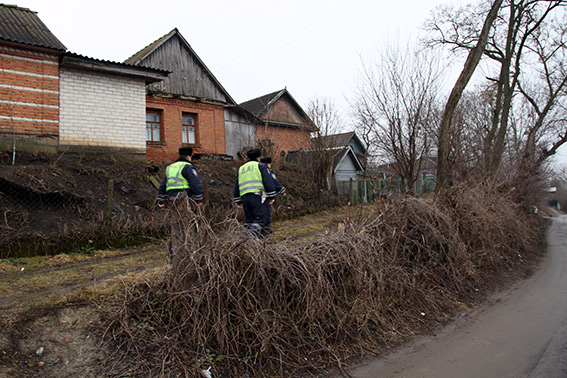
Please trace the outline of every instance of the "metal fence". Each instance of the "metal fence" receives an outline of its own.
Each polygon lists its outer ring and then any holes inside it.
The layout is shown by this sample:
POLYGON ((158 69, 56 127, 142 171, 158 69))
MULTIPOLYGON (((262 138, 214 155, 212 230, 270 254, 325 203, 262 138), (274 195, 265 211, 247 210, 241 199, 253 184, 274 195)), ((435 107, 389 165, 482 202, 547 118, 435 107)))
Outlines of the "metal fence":
MULTIPOLYGON (((390 178, 386 179, 361 179, 338 182, 339 193, 350 196, 351 203, 356 204, 367 204, 374 203, 376 199, 382 196, 393 193, 404 193, 409 192, 408 188, 403 185, 400 179, 396 178, 390 178)), ((435 177, 427 177, 415 182, 413 186, 413 193, 418 196, 435 190, 435 177)))

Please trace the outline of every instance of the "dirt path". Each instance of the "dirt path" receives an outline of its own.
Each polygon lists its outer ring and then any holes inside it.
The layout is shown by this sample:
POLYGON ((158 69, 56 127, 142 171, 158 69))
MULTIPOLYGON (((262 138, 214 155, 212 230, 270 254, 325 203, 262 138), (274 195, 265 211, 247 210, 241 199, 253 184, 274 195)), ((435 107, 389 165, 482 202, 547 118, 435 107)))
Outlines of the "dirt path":
POLYGON ((529 279, 520 283, 510 290, 497 294, 482 308, 463 316, 434 336, 422 338, 411 345, 382 358, 353 369, 349 373, 356 378, 430 378, 434 377, 469 378, 508 378, 559 378, 567 375, 567 216, 561 216, 554 219, 548 234, 548 252, 538 271, 529 279))
MULTIPOLYGON (((82 288, 92 286, 151 269, 167 269, 167 242, 162 240, 150 245, 114 251, 97 251, 89 254, 69 255, 60 255, 51 257, 24 259, 17 259, 17 264, 0 266, 0 317, 23 311, 36 306, 56 303, 66 295, 76 292, 82 288), (9 271, 2 271, 4 266, 9 271)), ((289 240, 302 240, 325 235, 337 219, 371 214, 376 208, 370 206, 365 208, 344 207, 320 212, 290 220, 275 222, 273 226, 275 232, 271 241, 277 243, 289 240)))
POLYGON ((6 272, 0 276, 0 310, 4 316, 36 306, 55 302, 64 296, 85 286, 93 285, 130 274, 166 265, 166 253, 163 245, 157 244, 134 249, 101 253, 93 256, 79 255, 62 255, 46 258, 37 263, 21 264, 15 272, 6 272))

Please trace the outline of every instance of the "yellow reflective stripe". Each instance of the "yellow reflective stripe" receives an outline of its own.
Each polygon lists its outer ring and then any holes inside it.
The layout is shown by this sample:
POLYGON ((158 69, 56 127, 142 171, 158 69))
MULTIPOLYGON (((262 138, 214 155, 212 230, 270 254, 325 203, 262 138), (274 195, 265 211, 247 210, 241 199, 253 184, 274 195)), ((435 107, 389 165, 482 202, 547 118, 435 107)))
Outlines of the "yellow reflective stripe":
POLYGON ((239 191, 241 196, 250 193, 264 191, 264 187, 260 170, 258 162, 251 161, 243 165, 239 170, 238 180, 239 184, 239 191))
POLYGON ((188 182, 182 175, 182 169, 186 166, 191 164, 187 162, 176 162, 166 167, 166 175, 167 179, 166 184, 166 191, 177 189, 187 189, 191 187, 188 182))

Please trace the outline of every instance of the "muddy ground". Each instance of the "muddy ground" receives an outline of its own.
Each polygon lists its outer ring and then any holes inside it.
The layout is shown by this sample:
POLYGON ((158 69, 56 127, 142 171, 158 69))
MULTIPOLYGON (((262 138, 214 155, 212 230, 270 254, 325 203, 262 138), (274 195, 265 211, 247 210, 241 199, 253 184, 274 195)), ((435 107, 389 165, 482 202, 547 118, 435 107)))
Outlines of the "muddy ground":
MULTIPOLYGON (((124 155, 103 156, 99 155, 18 151, 14 165, 11 151, 0 151, 0 309, 3 332, 0 336, 0 376, 17 377, 33 376, 60 377, 80 375, 84 377, 98 376, 97 367, 104 354, 100 346, 100 326, 97 308, 94 303, 119 292, 122 282, 162 272, 168 268, 166 248, 168 231, 162 213, 155 208, 156 186, 162 178, 166 164, 149 165, 124 155)), ((341 203, 342 199, 320 192, 310 177, 299 166, 281 165, 274 168, 280 180, 288 189, 288 196, 279 199, 272 213, 280 232, 272 239, 301 238, 324 233, 337 213, 329 212, 315 219, 307 217, 298 223, 291 218, 341 203)), ((242 217, 232 205, 232 193, 236 172, 240 162, 202 158, 194 161, 205 190, 205 210, 212 219, 220 222, 228 217, 242 217)))
MULTIPOLYGON (((102 250, 87 254, 56 255, 21 259, 0 263, 0 321, 4 330, 0 337, 0 376, 13 377, 75 377, 78 373, 82 377, 100 377, 102 364, 113 351, 104 345, 101 336, 105 332, 100 317, 99 303, 120 294, 122 289, 127 283, 143 281, 165 273, 169 268, 166 249, 166 238, 149 245, 116 250, 102 250)), ((272 242, 277 243, 292 239, 304 239, 320 237, 337 230, 338 220, 349 217, 372 214, 374 207, 360 208, 343 207, 293 219, 275 222, 272 242)))

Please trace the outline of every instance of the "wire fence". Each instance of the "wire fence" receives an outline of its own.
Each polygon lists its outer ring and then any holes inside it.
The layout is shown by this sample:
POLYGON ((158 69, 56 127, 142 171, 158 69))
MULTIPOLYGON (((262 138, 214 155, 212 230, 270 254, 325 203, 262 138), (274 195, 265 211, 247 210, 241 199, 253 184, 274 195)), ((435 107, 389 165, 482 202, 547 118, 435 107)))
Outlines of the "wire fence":
POLYGON ((39 152, 18 154, 16 164, 12 164, 11 154, 0 150, 0 259, 71 252, 89 252, 98 249, 136 244, 161 235, 166 228, 160 214, 153 210, 156 190, 144 165, 132 162, 121 162, 111 159, 103 160, 80 155, 60 154, 50 154, 39 152))
MULTIPOLYGON (((373 203, 379 198, 388 194, 397 193, 405 193, 410 191, 403 184, 401 180, 397 178, 390 178, 388 179, 359 179, 339 182, 338 185, 343 194, 348 195, 352 204, 368 204, 373 203)), ((426 193, 434 191, 436 182, 434 177, 426 177, 413 183, 413 194, 418 195, 422 195, 426 193)))

